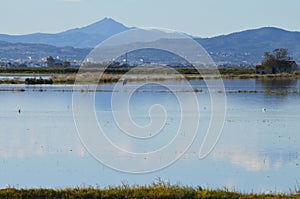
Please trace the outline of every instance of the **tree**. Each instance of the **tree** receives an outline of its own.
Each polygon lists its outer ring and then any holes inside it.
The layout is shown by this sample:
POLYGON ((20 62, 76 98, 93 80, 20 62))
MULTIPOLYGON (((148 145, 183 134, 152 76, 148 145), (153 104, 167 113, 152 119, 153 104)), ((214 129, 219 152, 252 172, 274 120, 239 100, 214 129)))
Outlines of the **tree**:
POLYGON ((265 52, 264 55, 264 60, 262 63, 262 68, 264 69, 265 73, 274 73, 272 74, 285 72, 289 73, 293 72, 296 68, 297 66, 295 61, 293 61, 291 57, 289 57, 288 49, 282 48, 277 49, 273 50, 273 54, 269 52, 265 52))
POLYGON ((62 63, 62 67, 70 67, 71 65, 72 64, 68 61, 63 61, 62 63))
POLYGON ((47 57, 46 63, 48 67, 53 67, 55 62, 54 58, 52 56, 48 56, 50 57, 47 57))
POLYGON ((281 61, 290 61, 291 59, 288 55, 288 49, 282 48, 278 49, 276 49, 273 51, 275 55, 275 59, 281 61))

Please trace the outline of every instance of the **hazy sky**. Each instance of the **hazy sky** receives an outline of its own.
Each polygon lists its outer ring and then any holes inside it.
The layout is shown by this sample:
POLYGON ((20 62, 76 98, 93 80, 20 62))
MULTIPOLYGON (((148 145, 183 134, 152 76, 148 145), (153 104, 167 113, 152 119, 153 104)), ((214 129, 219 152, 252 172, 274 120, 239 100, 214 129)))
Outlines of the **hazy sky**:
POLYGON ((225 34, 237 31, 265 26, 274 26, 295 31, 300 31, 300 0, 196 0, 0 0, 0 33, 11 34, 19 34, 39 32, 46 32, 53 33, 63 31, 72 28, 85 26, 97 21, 105 17, 110 17, 128 26, 151 27, 167 28, 176 30, 203 37, 209 37, 221 34, 225 34))

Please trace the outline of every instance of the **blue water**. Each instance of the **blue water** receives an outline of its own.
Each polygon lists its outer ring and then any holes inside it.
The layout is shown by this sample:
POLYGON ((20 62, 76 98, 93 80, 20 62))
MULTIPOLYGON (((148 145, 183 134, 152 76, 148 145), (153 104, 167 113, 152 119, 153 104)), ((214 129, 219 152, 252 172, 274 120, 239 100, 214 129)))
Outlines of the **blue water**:
MULTIPOLYGON (((144 174, 129 174, 117 171, 106 166, 94 158, 87 150, 81 142, 76 130, 72 112, 72 85, 35 86, 15 85, 0 85, 0 96, 1 101, 0 110, 0 187, 12 186, 25 188, 36 187, 58 188, 80 186, 98 186, 119 185, 124 181, 130 184, 150 184, 158 178, 169 181, 173 184, 179 183, 183 185, 200 186, 208 188, 227 188, 244 192, 267 192, 271 191, 286 192, 297 189, 300 178, 300 122, 300 108, 299 81, 225 80, 227 100, 226 115, 223 131, 217 144, 209 155, 203 159, 198 158, 199 149, 204 137, 209 122, 211 106, 209 95, 204 81, 191 81, 192 87, 204 90, 196 93, 201 113, 201 118, 199 131, 195 141, 187 152, 176 162, 168 167, 155 172, 144 174), (284 95, 272 94, 265 94, 264 90, 287 90, 292 92, 284 95), (237 90, 260 91, 256 93, 238 93, 237 90), (15 91, 19 88, 24 88, 24 92, 15 91), (264 106, 267 112, 261 111, 264 106), (17 109, 21 109, 20 115, 17 109)), ((164 146, 173 136, 180 123, 180 109, 176 95, 189 96, 182 82, 168 82, 175 87, 176 93, 170 92, 165 88, 156 84, 146 85, 133 94, 129 105, 133 120, 139 125, 145 125, 149 123, 148 109, 154 104, 161 104, 168 113, 165 126, 160 134, 149 140, 138 140, 134 143, 116 127, 112 114, 111 99, 114 84, 100 85, 96 94, 95 113, 101 126, 111 140, 119 146, 138 152, 156 150, 164 146)), ((81 92, 82 96, 93 94, 88 92, 81 92)), ((136 83, 130 82, 128 88, 136 83)), ((120 156, 120 165, 123 158, 128 158, 120 156)))

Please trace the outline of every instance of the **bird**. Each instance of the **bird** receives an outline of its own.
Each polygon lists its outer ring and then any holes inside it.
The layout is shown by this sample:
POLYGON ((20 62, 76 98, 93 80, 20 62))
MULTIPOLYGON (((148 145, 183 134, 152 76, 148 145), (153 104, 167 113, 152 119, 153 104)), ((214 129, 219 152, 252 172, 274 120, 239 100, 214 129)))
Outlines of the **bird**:
POLYGON ((128 80, 126 77, 123 81, 123 86, 127 84, 128 80))
POLYGON ((266 112, 266 108, 264 106, 262 109, 262 112, 266 112))
POLYGON ((21 109, 18 109, 18 113, 20 114, 21 113, 21 109))

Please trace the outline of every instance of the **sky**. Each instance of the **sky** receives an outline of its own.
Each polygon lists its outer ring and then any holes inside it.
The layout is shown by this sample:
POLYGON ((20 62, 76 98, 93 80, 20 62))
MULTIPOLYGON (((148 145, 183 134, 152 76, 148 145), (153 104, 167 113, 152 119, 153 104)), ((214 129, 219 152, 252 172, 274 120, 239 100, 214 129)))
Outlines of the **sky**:
POLYGON ((202 37, 210 37, 244 30, 271 26, 293 31, 300 31, 299 11, 300 5, 300 0, 193 0, 0 0, 0 34, 26 34, 39 32, 48 33, 55 33, 64 31, 73 28, 83 27, 107 17, 112 18, 125 25, 131 27, 154 27, 171 29, 202 37))

